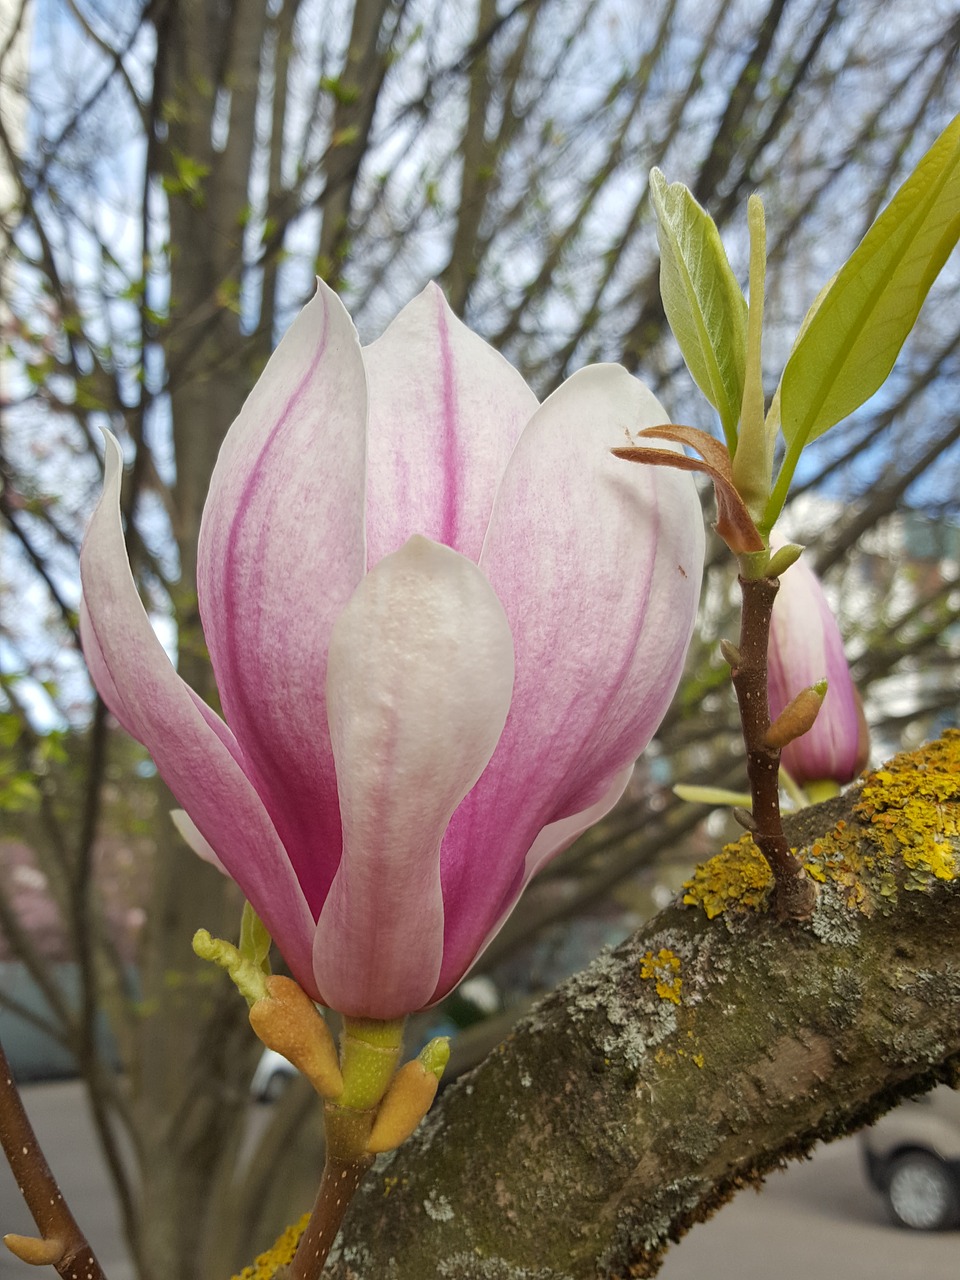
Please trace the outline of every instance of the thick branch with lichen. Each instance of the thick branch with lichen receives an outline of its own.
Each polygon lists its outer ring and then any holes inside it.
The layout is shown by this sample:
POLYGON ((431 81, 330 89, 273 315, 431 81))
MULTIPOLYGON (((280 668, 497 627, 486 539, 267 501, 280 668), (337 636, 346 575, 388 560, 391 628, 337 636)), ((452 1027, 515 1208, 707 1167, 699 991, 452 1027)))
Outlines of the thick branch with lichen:
POLYGON ((329 1268, 336 1280, 418 1280, 454 1276, 462 1280, 577 1280, 602 1276, 653 1276, 670 1241, 785 1159, 802 1154, 818 1139, 849 1133, 906 1095, 957 1075, 960 1064, 960 735, 952 734, 925 750, 890 762, 840 800, 805 813, 790 838, 821 891, 811 921, 784 929, 770 909, 771 873, 748 835, 698 871, 680 901, 619 948, 553 993, 479 1069, 450 1090, 410 1143, 375 1169, 354 1203, 329 1268))

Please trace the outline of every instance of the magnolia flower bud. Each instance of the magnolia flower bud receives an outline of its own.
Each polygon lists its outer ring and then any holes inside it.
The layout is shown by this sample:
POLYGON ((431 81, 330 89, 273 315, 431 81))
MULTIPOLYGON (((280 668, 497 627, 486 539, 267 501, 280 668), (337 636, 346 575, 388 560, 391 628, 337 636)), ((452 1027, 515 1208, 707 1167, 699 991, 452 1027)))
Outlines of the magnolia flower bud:
POLYGON ((863 737, 866 727, 844 654, 840 632, 817 577, 802 558, 784 572, 773 609, 768 654, 768 683, 770 714, 775 726, 779 716, 800 695, 799 711, 812 711, 815 699, 808 694, 825 679, 827 686, 822 705, 812 718, 812 726, 783 742, 782 765, 799 785, 828 781, 840 785, 850 781, 866 763, 870 744, 863 737))

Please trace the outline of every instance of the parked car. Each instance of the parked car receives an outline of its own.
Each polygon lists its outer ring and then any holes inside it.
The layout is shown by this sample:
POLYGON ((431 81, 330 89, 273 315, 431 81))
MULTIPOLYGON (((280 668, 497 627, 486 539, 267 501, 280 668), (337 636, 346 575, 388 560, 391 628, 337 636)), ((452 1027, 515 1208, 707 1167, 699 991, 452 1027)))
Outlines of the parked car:
POLYGON ((875 1188, 884 1196, 890 1215, 898 1225, 917 1230, 941 1230, 960 1225, 960 1092, 941 1084, 927 1095, 906 1102, 884 1116, 861 1135, 861 1146, 867 1176, 875 1188))
POLYGON ((264 1048, 251 1081, 251 1095, 256 1102, 274 1102, 280 1097, 289 1082, 297 1073, 297 1069, 282 1055, 271 1049, 264 1048))

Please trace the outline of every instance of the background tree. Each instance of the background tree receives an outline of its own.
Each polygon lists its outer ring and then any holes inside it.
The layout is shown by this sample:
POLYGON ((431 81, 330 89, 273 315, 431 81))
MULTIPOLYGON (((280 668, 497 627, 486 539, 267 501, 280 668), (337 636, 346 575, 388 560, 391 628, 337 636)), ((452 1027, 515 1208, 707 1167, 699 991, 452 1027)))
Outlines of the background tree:
MULTIPOLYGON (((3 732, 11 751, 0 784, 11 825, 50 879, 81 976, 81 1003, 70 1008, 6 894, 0 896, 0 925, 50 999, 57 1033, 79 1058, 141 1275, 227 1273, 297 1209, 294 1174, 274 1188, 271 1171, 312 1105, 301 1090, 285 1098, 241 1177, 236 1162, 254 1049, 233 992, 198 968, 188 946, 195 926, 232 933, 240 908, 230 888, 182 846, 163 814, 170 805, 140 752, 114 739, 102 705, 91 702, 76 645, 76 549, 99 482, 99 425, 121 436, 130 462, 124 497, 128 540, 144 594, 188 682, 215 702, 193 589, 200 513, 219 443, 274 343, 319 274, 339 288, 367 340, 432 276, 472 326, 506 353, 543 395, 586 360, 619 359, 650 381, 677 421, 710 426, 664 324, 647 175, 652 164, 688 184, 724 230, 734 263, 746 266, 745 197, 756 187, 766 199, 770 263, 766 322, 771 369, 778 368, 807 306, 936 133, 960 107, 955 74, 960 28, 952 3, 928 4, 922 25, 905 1, 771 0, 770 4, 663 0, 638 8, 608 0, 478 0, 463 7, 430 0, 151 0, 147 4, 88 0, 8 3, 0 63, 5 91, 16 89, 15 53, 28 43, 30 74, 20 112, 3 112, 0 151, 14 198, 4 217, 3 515, 7 573, 1 636, 3 732), (104 849, 132 832, 151 904, 134 965, 103 908, 104 849), (115 1074, 94 1036, 96 1010, 109 1007, 125 1072, 115 1074)), ((823 529, 818 564, 843 594, 852 656, 878 739, 888 745, 951 717, 958 659, 957 486, 958 277, 948 267, 884 393, 814 449, 788 519, 803 541, 823 529)), ((686 683, 630 802, 551 870, 486 955, 487 967, 506 959, 522 939, 595 903, 695 828, 703 811, 674 803, 662 784, 681 776, 737 784, 742 772, 733 705, 715 649, 733 603, 727 568, 717 557, 707 577, 705 623, 686 683)))

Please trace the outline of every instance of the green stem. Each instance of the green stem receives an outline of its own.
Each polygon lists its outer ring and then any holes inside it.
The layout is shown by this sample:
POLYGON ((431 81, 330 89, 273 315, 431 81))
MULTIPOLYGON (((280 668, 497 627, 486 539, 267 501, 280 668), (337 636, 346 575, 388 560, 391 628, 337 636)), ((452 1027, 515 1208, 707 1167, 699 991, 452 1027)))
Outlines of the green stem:
POLYGON ((834 779, 811 780, 804 784, 804 789, 811 804, 816 804, 839 795, 841 791, 840 785, 834 779))
POLYGON ((759 527, 761 534, 766 538, 782 511, 802 450, 802 445, 794 441, 788 448, 779 472, 772 492, 763 514, 759 527))

